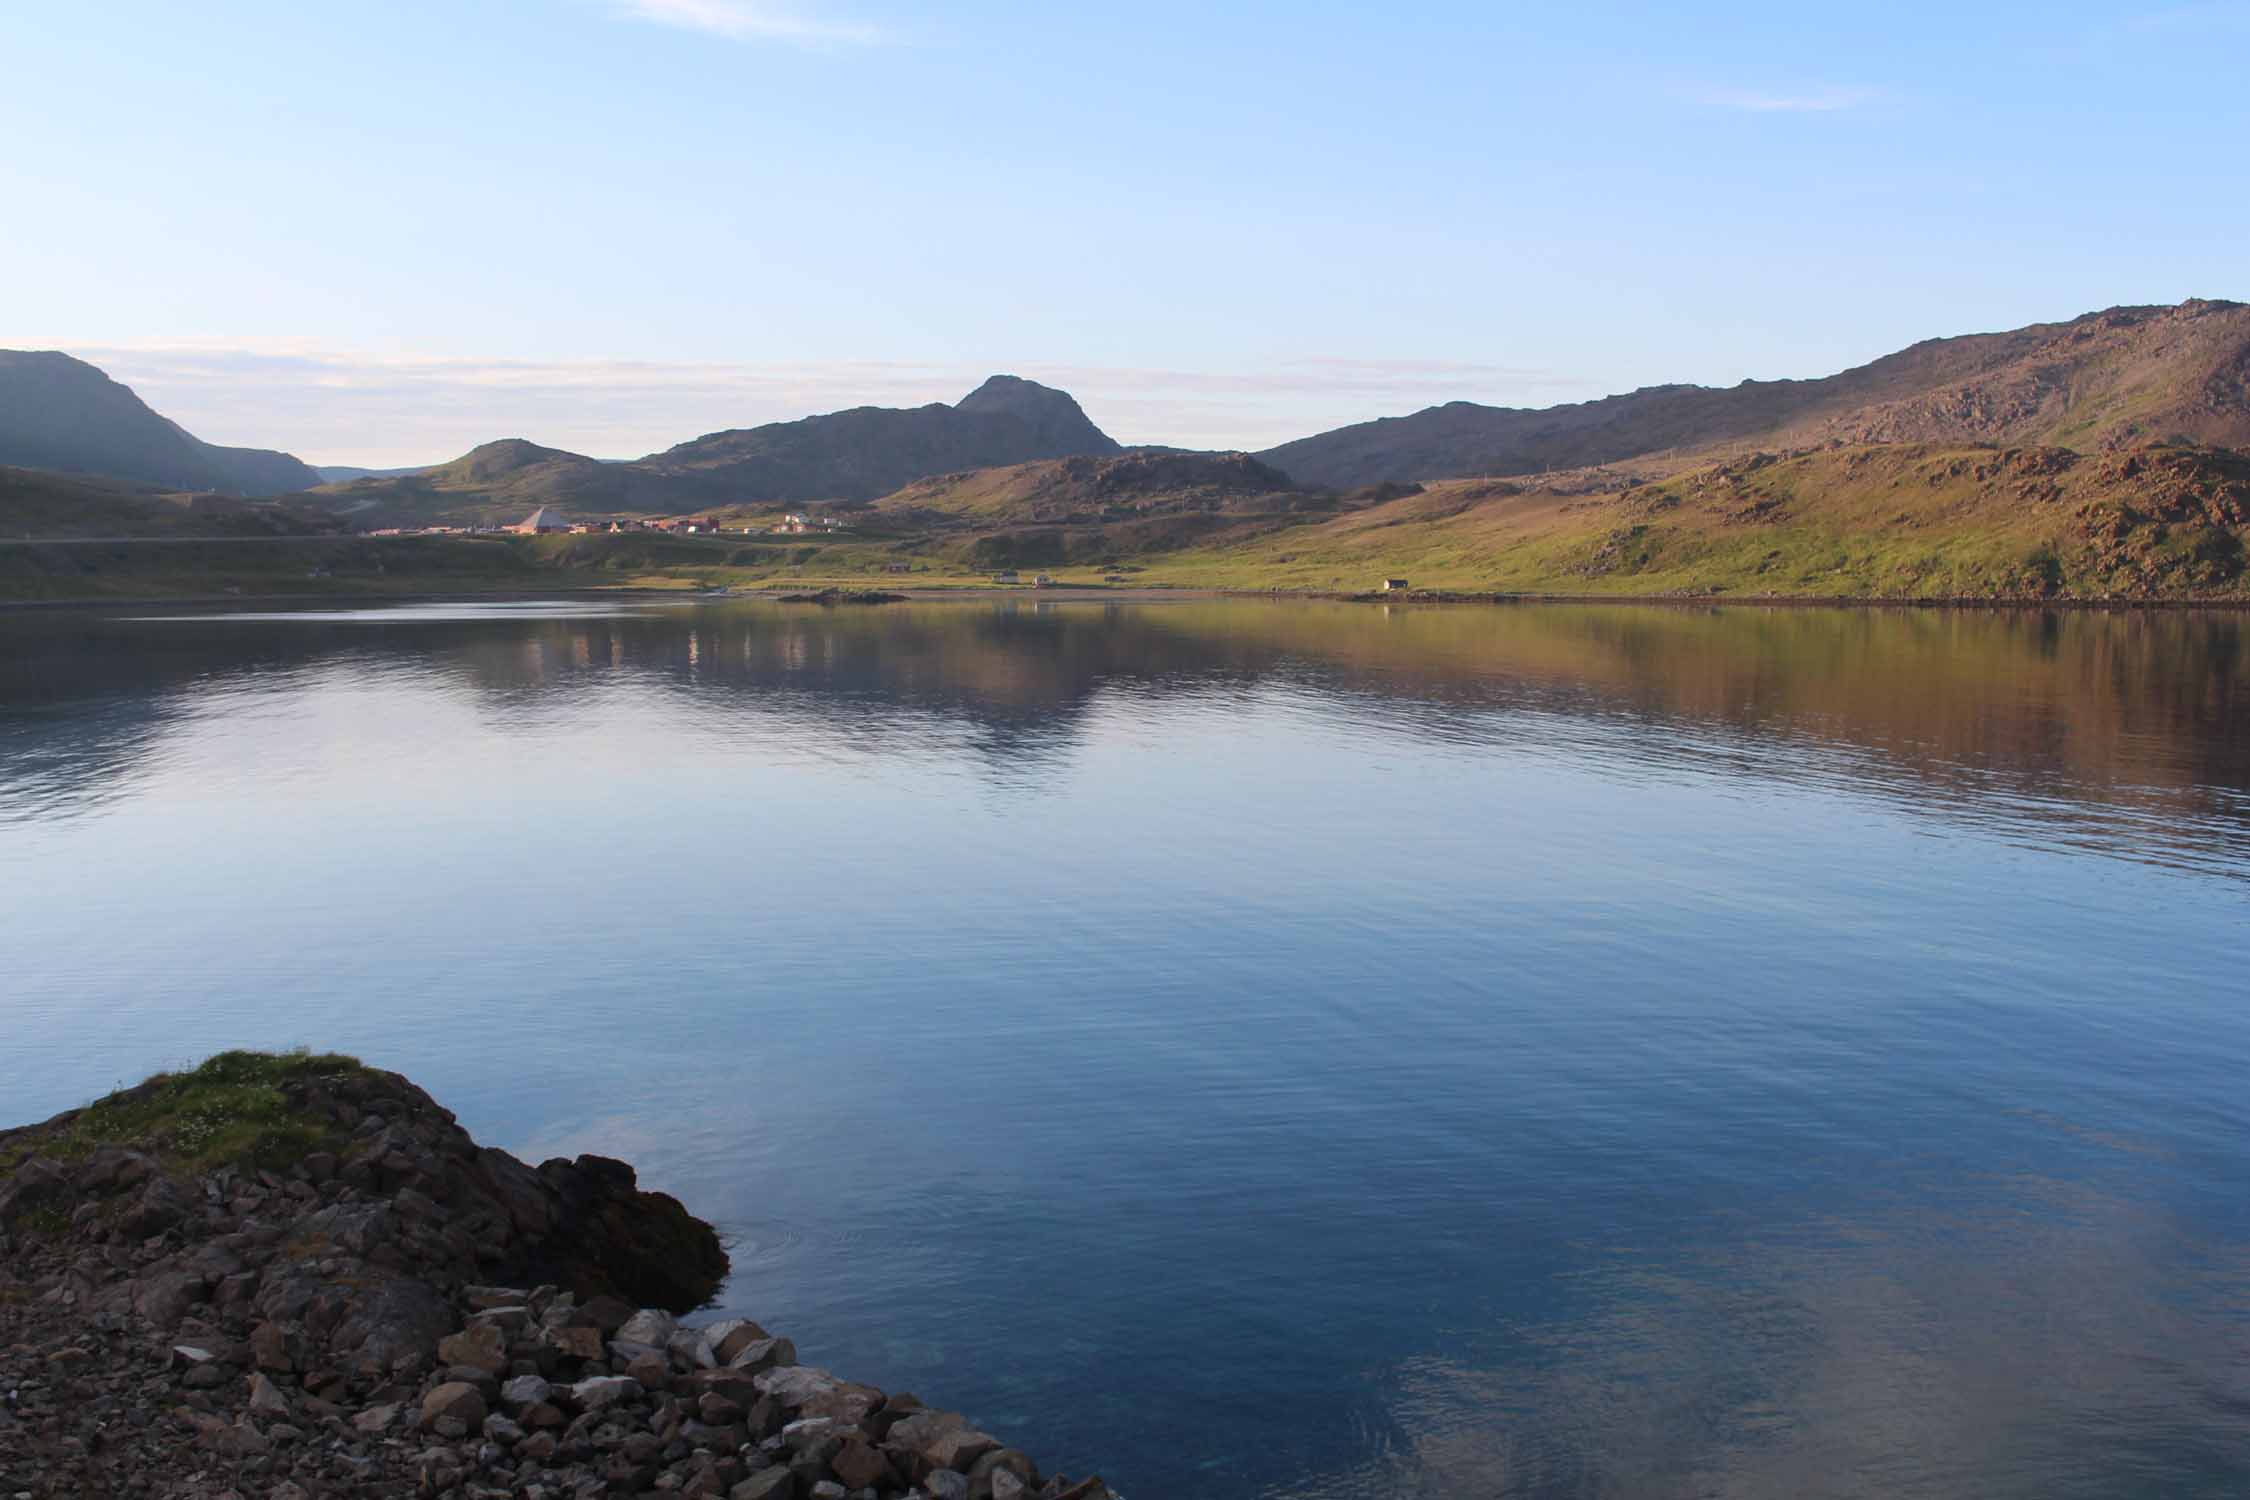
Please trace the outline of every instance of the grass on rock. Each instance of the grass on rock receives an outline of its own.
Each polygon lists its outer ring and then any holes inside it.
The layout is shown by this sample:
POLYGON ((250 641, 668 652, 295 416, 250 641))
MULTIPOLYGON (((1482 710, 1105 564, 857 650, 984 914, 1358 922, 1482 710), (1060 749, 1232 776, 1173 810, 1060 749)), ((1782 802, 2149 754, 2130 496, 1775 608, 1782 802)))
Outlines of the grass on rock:
POLYGON ((285 1167, 308 1153, 340 1145, 343 1135, 332 1122, 295 1108, 286 1090, 291 1086, 337 1081, 369 1071, 356 1057, 302 1050, 280 1053, 235 1050, 219 1053, 189 1071, 161 1073, 38 1128, 16 1134, 13 1166, 34 1153, 75 1161, 108 1144, 156 1153, 170 1167, 200 1173, 230 1163, 273 1169, 285 1167))

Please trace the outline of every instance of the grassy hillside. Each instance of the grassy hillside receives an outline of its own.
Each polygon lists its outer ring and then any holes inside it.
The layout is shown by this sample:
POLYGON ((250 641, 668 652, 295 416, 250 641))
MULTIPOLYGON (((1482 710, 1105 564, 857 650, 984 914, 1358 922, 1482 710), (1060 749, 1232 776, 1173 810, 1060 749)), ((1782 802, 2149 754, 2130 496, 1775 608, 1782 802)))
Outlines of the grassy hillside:
POLYGON ((1363 502, 1290 492, 1228 500, 1155 487, 1088 519, 1020 521, 1042 513, 1056 471, 1039 467, 979 474, 878 507, 870 522, 838 537, 547 536, 178 540, 108 544, 0 543, 0 596, 50 598, 330 592, 371 594, 563 587, 803 586, 877 581, 923 587, 975 585, 996 567, 1037 568, 1068 584, 1359 592, 1401 576, 1419 590, 1600 595, 1777 597, 2250 599, 2250 454, 2183 446, 2084 456, 2066 449, 1901 444, 1848 446, 1714 462, 1649 483, 1592 472, 1536 483, 1457 481, 1363 502))
POLYGON ((1110 521, 1186 511, 1275 512, 1334 507, 1332 499, 1300 490, 1287 476, 1241 453, 1201 454, 1134 452, 1118 455, 1073 457, 937 476, 911 484, 874 503, 875 512, 903 523, 1053 524, 1110 521))
POLYGON ((1873 597, 2245 597, 2245 531, 2250 528, 2250 455, 2198 448, 2156 448, 2098 456, 2051 448, 2000 449, 1903 444, 1831 448, 1784 458, 1762 455, 1708 465, 1658 481, 1587 494, 1540 486, 1460 480, 1338 517, 1146 560, 1149 578, 1189 585, 1358 590, 1401 576, 1419 588, 1626 595, 1709 593, 1873 597))
POLYGON ((110 481, 31 470, 0 468, 0 538, 46 538, 80 536, 214 536, 306 533, 318 529, 318 519, 286 506, 240 500, 214 494, 177 492, 110 481))

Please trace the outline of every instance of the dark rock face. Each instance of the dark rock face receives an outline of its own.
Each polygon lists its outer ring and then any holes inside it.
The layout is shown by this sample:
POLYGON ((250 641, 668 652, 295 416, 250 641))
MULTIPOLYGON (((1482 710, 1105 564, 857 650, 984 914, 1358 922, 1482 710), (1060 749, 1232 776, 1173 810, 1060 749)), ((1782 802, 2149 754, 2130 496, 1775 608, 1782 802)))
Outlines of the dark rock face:
POLYGON ((695 1500, 768 1496, 870 1500, 947 1495, 966 1500, 1109 1500, 1101 1481, 1051 1478, 961 1416, 798 1364, 795 1345, 744 1318, 687 1328, 676 1317, 710 1298, 728 1267, 714 1232, 670 1198, 641 1191, 630 1166, 595 1156, 531 1166, 473 1143, 448 1113, 398 1075, 362 1071, 289 1084, 293 1117, 331 1122, 343 1144, 271 1171, 240 1164, 192 1174, 171 1171, 161 1156, 107 1147, 79 1155, 68 1131, 73 1115, 0 1138, 0 1495, 187 1497, 446 1496, 577 1498, 671 1492, 695 1500))
POLYGON ((307 489, 321 482, 315 471, 289 454, 266 450, 222 447, 204 443, 146 406, 138 396, 91 365, 58 352, 0 351, 0 465, 107 476, 177 490, 212 491, 241 496, 266 496, 307 489))

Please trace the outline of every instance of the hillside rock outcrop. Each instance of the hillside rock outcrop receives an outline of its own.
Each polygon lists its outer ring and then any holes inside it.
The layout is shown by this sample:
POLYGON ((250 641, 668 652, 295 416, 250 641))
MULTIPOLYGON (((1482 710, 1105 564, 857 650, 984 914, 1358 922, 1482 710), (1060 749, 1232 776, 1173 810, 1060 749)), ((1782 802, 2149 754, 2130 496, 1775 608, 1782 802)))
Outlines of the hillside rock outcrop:
POLYGON ((223 1091, 165 1078, 0 1138, 0 1495, 169 1497, 451 1496, 529 1500, 664 1493, 699 1500, 829 1500, 916 1495, 968 1500, 1107 1496, 1100 1483, 1054 1479, 961 1416, 801 1365, 794 1343, 742 1318, 689 1327, 679 1318, 712 1296, 729 1268, 716 1233, 669 1197, 641 1190, 627 1164, 589 1156, 532 1166, 473 1142, 448 1113, 404 1078, 335 1059, 223 1091), (141 1138, 116 1140, 121 1124, 146 1126, 141 1138))

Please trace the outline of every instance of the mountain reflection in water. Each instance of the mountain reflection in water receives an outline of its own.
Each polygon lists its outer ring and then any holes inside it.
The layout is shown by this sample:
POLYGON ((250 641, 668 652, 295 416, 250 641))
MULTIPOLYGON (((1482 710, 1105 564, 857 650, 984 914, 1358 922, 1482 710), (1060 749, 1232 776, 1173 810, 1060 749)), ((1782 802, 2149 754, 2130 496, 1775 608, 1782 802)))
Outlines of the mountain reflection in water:
POLYGON ((226 1044, 341 1046, 411 1074, 499 1145, 620 1154, 740 1237, 729 1305, 794 1335, 812 1360, 966 1410, 1031 1451, 1149 1496, 2235 1494, 2250 1484, 2250 1123, 2243 875, 2250 872, 2250 665, 2235 614, 977 602, 850 609, 631 601, 159 617, 58 613, 0 619, 0 1023, 10 1040, 6 1115, 27 1119, 226 1044))

